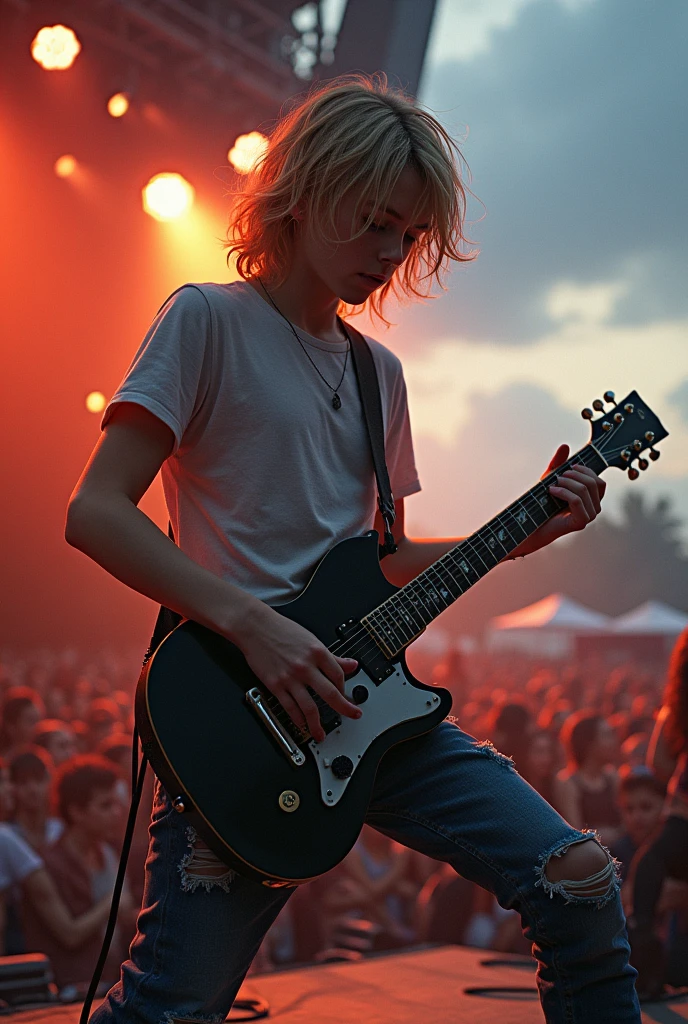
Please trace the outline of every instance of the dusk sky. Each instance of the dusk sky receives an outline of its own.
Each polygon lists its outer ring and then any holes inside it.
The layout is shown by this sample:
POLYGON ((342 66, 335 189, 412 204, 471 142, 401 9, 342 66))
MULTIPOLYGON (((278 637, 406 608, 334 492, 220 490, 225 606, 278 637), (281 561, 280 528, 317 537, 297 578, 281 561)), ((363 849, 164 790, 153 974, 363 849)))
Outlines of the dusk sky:
POLYGON ((560 440, 579 448, 590 436, 579 410, 610 388, 620 399, 635 387, 670 430, 659 461, 633 485, 616 470, 608 471, 610 513, 627 488, 640 487, 649 496, 670 495, 681 517, 688 521, 688 330, 686 158, 686 48, 688 5, 680 0, 495 0, 439 0, 419 97, 457 138, 472 173, 468 234, 482 252, 473 263, 460 265, 447 278, 448 291, 437 300, 399 310, 397 329, 374 332, 401 355, 405 368, 423 492, 407 500, 409 527, 438 534, 470 531, 535 481, 560 440))

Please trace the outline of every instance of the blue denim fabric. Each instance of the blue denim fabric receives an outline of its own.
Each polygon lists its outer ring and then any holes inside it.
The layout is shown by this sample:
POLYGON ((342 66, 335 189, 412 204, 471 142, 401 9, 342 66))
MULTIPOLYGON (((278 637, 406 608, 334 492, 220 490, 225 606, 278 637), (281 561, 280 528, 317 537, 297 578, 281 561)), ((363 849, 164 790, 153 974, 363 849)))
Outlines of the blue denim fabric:
MULTIPOLYGON (((616 879, 611 880, 607 894, 596 899, 567 894, 560 884, 552 885, 544 875, 547 858, 591 837, 569 826, 516 772, 509 761, 489 744, 479 743, 451 723, 444 722, 427 735, 395 746, 381 762, 367 823, 396 840, 431 857, 450 863, 460 874, 493 892, 503 907, 518 909, 538 963, 538 985, 546 1021, 550 1024, 640 1024, 641 1016, 634 988, 635 971, 628 963, 629 949, 616 879)), ((143 905, 134 942, 120 980, 91 1019, 94 1024, 171 1024, 178 1020, 220 1022, 225 1017, 265 933, 289 897, 291 890, 271 890, 231 873, 210 887, 193 886, 185 871, 191 844, 186 826, 158 784, 150 831, 151 840, 143 905)))

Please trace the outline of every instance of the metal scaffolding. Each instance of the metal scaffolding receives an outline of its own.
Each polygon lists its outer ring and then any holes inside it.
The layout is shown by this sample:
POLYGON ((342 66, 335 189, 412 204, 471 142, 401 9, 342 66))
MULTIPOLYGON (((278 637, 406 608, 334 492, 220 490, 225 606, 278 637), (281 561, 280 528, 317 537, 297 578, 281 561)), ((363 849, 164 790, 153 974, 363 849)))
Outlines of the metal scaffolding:
POLYGON ((436 0, 252 0, 0 0, 0 9, 12 9, 18 19, 32 25, 68 22, 82 39, 107 50, 111 64, 121 60, 121 79, 164 89, 172 102, 192 113, 201 106, 223 117, 238 109, 251 110, 255 118, 274 117, 286 99, 303 90, 310 80, 325 79, 348 70, 383 71, 416 92, 436 0))

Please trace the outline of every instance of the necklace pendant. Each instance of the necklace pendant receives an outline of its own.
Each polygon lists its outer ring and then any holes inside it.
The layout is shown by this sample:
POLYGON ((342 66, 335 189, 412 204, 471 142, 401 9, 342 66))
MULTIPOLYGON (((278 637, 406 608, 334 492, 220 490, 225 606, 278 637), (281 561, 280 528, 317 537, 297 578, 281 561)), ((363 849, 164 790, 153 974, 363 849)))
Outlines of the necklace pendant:
POLYGON ((341 406, 341 400, 338 394, 334 393, 332 400, 332 404, 334 409, 339 410, 341 406))

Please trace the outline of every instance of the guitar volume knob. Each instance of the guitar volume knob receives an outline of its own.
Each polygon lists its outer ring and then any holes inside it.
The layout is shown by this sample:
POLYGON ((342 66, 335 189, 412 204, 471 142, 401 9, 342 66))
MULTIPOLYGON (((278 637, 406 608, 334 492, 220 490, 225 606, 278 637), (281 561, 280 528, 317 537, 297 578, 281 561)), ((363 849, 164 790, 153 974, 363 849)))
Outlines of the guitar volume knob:
POLYGON ((345 755, 339 755, 332 760, 331 770, 336 779, 345 779, 350 777, 353 772, 354 765, 351 759, 345 755))

